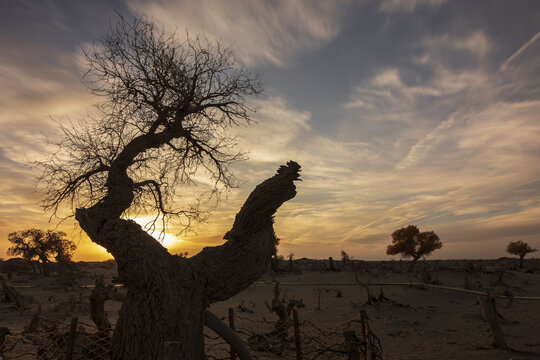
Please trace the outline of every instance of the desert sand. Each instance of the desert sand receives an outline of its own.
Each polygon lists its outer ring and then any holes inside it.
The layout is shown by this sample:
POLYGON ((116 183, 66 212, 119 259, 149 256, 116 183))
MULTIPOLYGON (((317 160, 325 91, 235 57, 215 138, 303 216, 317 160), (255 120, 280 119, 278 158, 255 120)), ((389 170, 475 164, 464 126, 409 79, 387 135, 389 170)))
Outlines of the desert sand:
MULTIPOLYGON (((325 346, 339 348, 342 334, 350 320, 357 319, 361 309, 366 311, 372 332, 380 339, 384 359, 540 359, 540 300, 521 298, 540 297, 540 259, 526 259, 523 270, 518 268, 516 259, 503 258, 496 260, 439 260, 418 262, 414 272, 408 274, 406 262, 394 261, 335 263, 336 271, 329 271, 328 260, 300 259, 293 262, 282 261, 280 266, 284 271, 267 273, 259 281, 229 300, 211 305, 210 310, 226 322, 230 307, 234 309, 236 327, 245 340, 257 333, 264 335, 272 330, 277 316, 269 312, 267 305, 271 303, 275 281, 279 281, 281 293, 289 299, 301 300, 305 306, 298 309, 302 336, 320 341, 319 349, 325 346), (505 290, 508 297, 498 297, 496 302, 504 335, 511 350, 495 348, 488 324, 483 317, 477 294, 445 289, 440 287, 453 287, 467 290, 502 294, 505 290), (423 286, 397 285, 370 285, 373 296, 382 298, 368 305, 366 291, 356 280, 364 284, 427 284, 423 286)), ((113 284, 117 266, 112 262, 75 263, 70 271, 62 270, 48 278, 33 275, 31 269, 17 268, 6 282, 21 293, 27 306, 27 310, 18 310, 13 303, 0 302, 0 326, 9 328, 12 334, 21 333, 41 306, 40 317, 51 323, 68 323, 72 317, 77 317, 81 323, 91 324, 89 297, 96 276, 103 276, 106 284, 113 284)), ((305 359, 341 359, 346 357, 338 352, 318 353, 317 344, 305 344, 303 351, 305 359)), ((295 358, 292 341, 277 353, 255 352, 259 358, 295 358)), ((115 323, 121 303, 107 300, 105 308, 111 322, 115 323)), ((222 353, 227 347, 215 345, 214 334, 207 334, 208 352, 222 353)), ((125 290, 118 286, 119 293, 125 290)), ((354 321, 348 328, 354 328, 354 321)))

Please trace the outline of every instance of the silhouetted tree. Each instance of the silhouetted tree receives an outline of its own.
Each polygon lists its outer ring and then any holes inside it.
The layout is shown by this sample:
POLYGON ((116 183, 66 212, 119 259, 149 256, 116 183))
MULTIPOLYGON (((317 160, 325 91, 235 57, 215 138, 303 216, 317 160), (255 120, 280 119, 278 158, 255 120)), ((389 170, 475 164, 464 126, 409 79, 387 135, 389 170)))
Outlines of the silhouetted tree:
POLYGON ((350 267, 351 272, 353 269, 353 264, 350 255, 343 250, 341 252, 342 267, 344 271, 347 267, 350 267))
POLYGON ((271 259, 271 267, 272 271, 276 272, 280 272, 281 270, 279 265, 280 261, 278 256, 277 253, 277 247, 280 241, 280 237, 279 239, 274 233, 274 242, 272 250, 271 259))
POLYGON ((7 254, 13 256, 21 256, 30 263, 33 259, 38 259, 44 276, 49 276, 49 268, 48 264, 52 258, 61 263, 65 263, 71 260, 73 253, 76 249, 74 242, 66 238, 66 233, 59 231, 53 231, 49 230, 45 231, 38 229, 29 229, 21 231, 15 232, 8 234, 8 240, 14 245, 7 249, 7 254))
POLYGON ((334 261, 332 256, 331 256, 328 258, 329 262, 329 271, 336 271, 336 269, 334 265, 334 261))
POLYGON ((410 272, 412 271, 417 261, 422 257, 429 256, 434 250, 442 248, 442 244, 438 236, 432 231, 420 232, 418 227, 414 225, 408 225, 408 226, 394 231, 391 235, 392 239, 392 245, 387 246, 386 255, 392 255, 401 254, 404 258, 412 257, 412 262, 408 270, 410 272))
POLYGON ((245 289, 268 269, 274 244, 273 215, 282 204, 296 195, 294 180, 298 179, 300 166, 292 161, 279 168, 278 173, 257 186, 237 214, 231 230, 225 234, 226 244, 206 248, 193 257, 174 256, 138 224, 126 218, 141 213, 153 213, 164 222, 172 217, 185 223, 203 218, 200 206, 185 204, 179 208, 173 207, 181 198, 177 192, 181 185, 200 183, 204 176, 211 179, 214 192, 234 184, 228 165, 244 158, 226 131, 233 125, 250 124, 250 110, 245 97, 261 93, 261 85, 257 76, 248 72, 236 63, 231 51, 218 44, 188 37, 183 43, 142 18, 131 22, 122 18, 102 39, 101 44, 84 52, 90 68, 84 80, 92 92, 105 100, 99 107, 100 116, 69 128, 63 127, 64 138, 58 142, 60 152, 41 164, 45 170, 41 179, 46 185, 44 208, 55 211, 65 202, 71 204, 76 219, 92 241, 106 248, 117 261, 119 274, 128 289, 113 335, 112 359, 204 359, 203 327, 209 304, 227 299, 245 289))
POLYGON ((507 245, 506 252, 510 254, 519 256, 519 267, 522 268, 523 266, 523 260, 526 254, 534 252, 538 251, 537 250, 536 248, 532 248, 529 244, 519 240, 520 241, 511 242, 507 245))

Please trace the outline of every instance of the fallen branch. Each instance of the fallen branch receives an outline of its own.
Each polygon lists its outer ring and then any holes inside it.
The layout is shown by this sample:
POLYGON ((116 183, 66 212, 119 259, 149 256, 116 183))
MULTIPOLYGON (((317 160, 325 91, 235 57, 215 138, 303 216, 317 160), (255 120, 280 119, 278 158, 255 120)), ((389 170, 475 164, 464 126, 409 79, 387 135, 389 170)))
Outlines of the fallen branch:
POLYGON ((207 310, 205 321, 205 325, 223 338, 234 350, 234 351, 238 356, 240 360, 251 360, 253 359, 249 351, 242 340, 237 333, 230 329, 229 327, 213 314, 207 310))

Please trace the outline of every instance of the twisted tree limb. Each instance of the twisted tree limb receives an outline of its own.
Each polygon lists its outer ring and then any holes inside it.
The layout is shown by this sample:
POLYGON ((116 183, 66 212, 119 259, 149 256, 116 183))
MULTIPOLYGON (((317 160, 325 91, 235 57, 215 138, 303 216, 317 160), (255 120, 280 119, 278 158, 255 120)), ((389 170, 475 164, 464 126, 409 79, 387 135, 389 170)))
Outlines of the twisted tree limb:
POLYGON ((276 175, 259 184, 249 196, 236 217, 232 229, 223 237, 229 241, 220 246, 204 248, 199 254, 190 259, 207 280, 206 288, 210 303, 227 299, 250 286, 256 280, 267 270, 269 266, 275 239, 273 227, 273 215, 282 204, 296 195, 294 181, 299 179, 300 166, 295 161, 289 161, 286 166, 281 166, 276 175))

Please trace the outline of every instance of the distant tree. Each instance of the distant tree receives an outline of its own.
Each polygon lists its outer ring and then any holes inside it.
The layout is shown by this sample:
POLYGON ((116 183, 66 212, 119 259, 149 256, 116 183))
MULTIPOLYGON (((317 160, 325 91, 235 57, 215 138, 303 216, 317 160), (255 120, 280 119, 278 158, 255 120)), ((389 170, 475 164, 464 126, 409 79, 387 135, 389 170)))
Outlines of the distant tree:
POLYGON ((432 231, 421 232, 417 226, 413 225, 409 225, 409 226, 396 230, 391 234, 392 240, 392 244, 387 247, 386 254, 391 255, 401 254, 404 258, 412 257, 412 262, 408 270, 410 272, 412 271, 417 261, 422 257, 430 255, 433 251, 442 247, 442 244, 438 236, 432 231))
POLYGON ((329 262, 329 271, 336 271, 336 269, 334 265, 334 261, 332 256, 331 256, 328 258, 329 262))
POLYGON ((277 272, 281 271, 279 264, 280 263, 279 258, 277 254, 277 247, 281 239, 277 237, 274 232, 274 239, 272 251, 271 256, 271 267, 272 271, 277 272))
POLYGON ((349 254, 343 250, 342 249, 341 254, 342 266, 344 270, 345 270, 347 266, 350 266, 352 271, 352 263, 351 258, 349 254))
POLYGON ((288 271, 290 272, 294 272, 294 256, 295 256, 293 252, 291 252, 288 256, 288 271))
POLYGON ((511 242, 507 245, 506 252, 510 254, 519 256, 519 267, 522 268, 523 266, 523 260, 526 254, 534 252, 538 251, 537 250, 536 248, 533 248, 528 244, 520 240, 519 241, 511 242))
POLYGON ((21 231, 15 232, 8 234, 8 240, 14 245, 7 250, 7 254, 13 256, 22 256, 26 261, 30 262, 37 258, 40 264, 44 276, 49 276, 49 267, 48 265, 52 258, 57 262, 66 263, 71 260, 73 253, 76 249, 74 242, 66 238, 66 233, 59 231, 53 231, 49 230, 45 231, 38 229, 28 229, 21 231))

